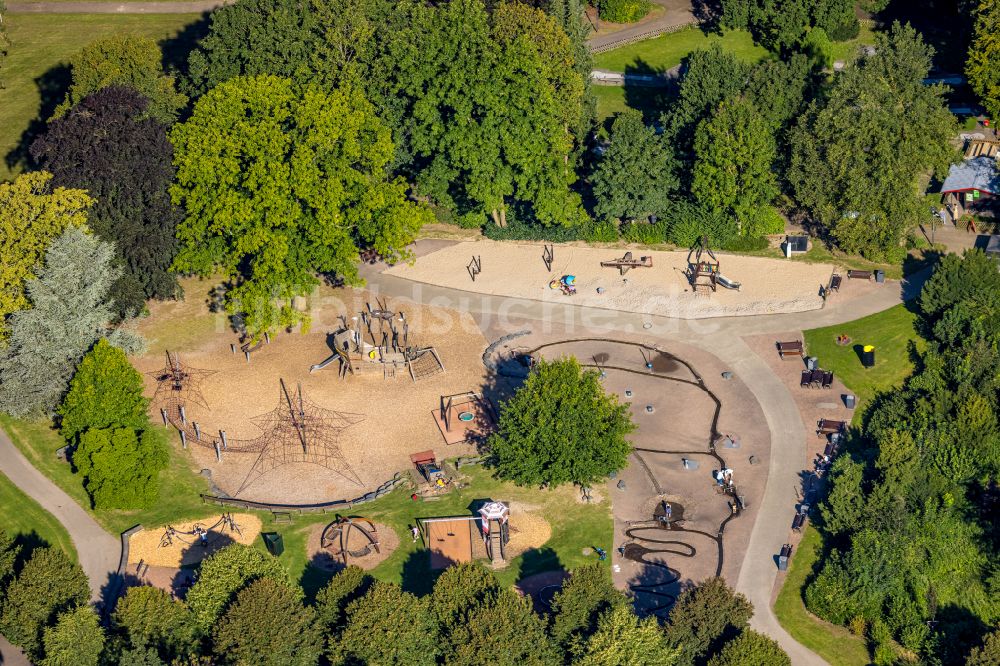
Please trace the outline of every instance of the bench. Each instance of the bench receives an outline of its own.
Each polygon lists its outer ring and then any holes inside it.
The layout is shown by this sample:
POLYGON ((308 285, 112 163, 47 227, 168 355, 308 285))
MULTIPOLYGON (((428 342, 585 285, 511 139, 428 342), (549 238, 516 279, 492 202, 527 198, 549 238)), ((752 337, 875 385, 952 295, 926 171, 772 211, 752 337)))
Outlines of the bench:
POLYGON ((776 345, 779 355, 783 359, 787 357, 802 357, 804 354, 804 346, 802 341, 779 342, 776 345))
POLYGON ((846 428, 846 424, 844 421, 824 419, 820 419, 817 426, 817 436, 843 433, 846 428))
POLYGON ((832 386, 834 374, 833 371, 819 371, 822 373, 821 382, 821 387, 825 389, 830 389, 832 386))
POLYGON ((828 289, 829 292, 839 292, 840 287, 842 283, 842 276, 838 274, 834 273, 831 278, 828 289))
POLYGON ((797 532, 800 532, 806 521, 806 516, 800 513, 795 515, 792 525, 792 529, 797 532))
POLYGON ((872 280, 874 275, 872 271, 860 270, 848 270, 847 274, 849 279, 855 279, 872 280))

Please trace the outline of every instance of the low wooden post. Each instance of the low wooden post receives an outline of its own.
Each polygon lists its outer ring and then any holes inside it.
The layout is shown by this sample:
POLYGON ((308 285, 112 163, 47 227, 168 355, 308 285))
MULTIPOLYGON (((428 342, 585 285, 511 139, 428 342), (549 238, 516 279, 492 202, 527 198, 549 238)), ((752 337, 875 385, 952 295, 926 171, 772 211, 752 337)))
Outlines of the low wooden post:
POLYGON ((193 426, 195 431, 197 441, 201 441, 201 436, 199 424, 197 422, 193 422, 193 426))
POLYGON ((186 417, 185 408, 182 404, 180 407, 179 405, 179 414, 183 425, 187 425, 186 417))
POLYGON ((167 413, 167 411, 165 408, 161 408, 160 410, 163 423, 165 427, 169 425, 169 421, 167 413))
POLYGON ((231 343, 230 345, 231 349, 231 351, 235 356, 236 350, 236 345, 235 343, 231 343))
POLYGON ((182 445, 182 448, 187 449, 186 434, 184 430, 180 430, 179 432, 182 445))
POLYGON ((249 365, 250 361, 250 356, 251 356, 249 351, 246 351, 244 352, 245 354, 246 361, 249 365))
POLYGON ((223 430, 219 430, 222 443, 222 448, 227 450, 228 446, 226 432, 223 430))
POLYGON ((265 332, 264 334, 265 344, 270 344, 270 340, 269 333, 265 332))
POLYGON ((221 451, 219 446, 219 442, 217 440, 213 440, 213 442, 218 462, 221 462, 221 451))

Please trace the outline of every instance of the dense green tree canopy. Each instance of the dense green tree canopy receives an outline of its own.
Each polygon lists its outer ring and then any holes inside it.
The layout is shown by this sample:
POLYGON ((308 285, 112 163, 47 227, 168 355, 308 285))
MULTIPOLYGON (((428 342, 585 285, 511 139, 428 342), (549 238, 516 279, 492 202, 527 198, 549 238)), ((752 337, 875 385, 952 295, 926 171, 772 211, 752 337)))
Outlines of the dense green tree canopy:
POLYGON ((750 629, 744 629, 736 638, 725 645, 720 652, 709 660, 708 666, 791 666, 791 661, 788 656, 775 640, 750 629))
POLYGON ((338 572, 316 595, 317 624, 331 633, 337 634, 343 629, 346 623, 346 608, 350 603, 364 595, 370 587, 374 580, 369 574, 359 567, 351 565, 338 572))
POLYGON ((971 86, 979 97, 990 118, 995 119, 1000 118, 1000 0, 980 0, 975 11, 975 28, 965 67, 965 72, 971 86))
POLYGON ((91 428, 128 428, 134 430, 143 430, 150 426, 146 410, 149 402, 143 395, 143 378, 129 362, 123 351, 100 339, 82 359, 70 383, 69 390, 59 409, 61 435, 72 443, 78 435, 91 428))
POLYGON ((55 408, 65 391, 77 364, 86 352, 99 338, 107 336, 112 343, 129 351, 139 351, 140 341, 127 330, 113 330, 109 324, 115 317, 107 295, 119 272, 112 267, 113 247, 76 227, 71 227, 51 243, 45 255, 45 265, 39 269, 38 277, 27 282, 26 291, 32 309, 18 311, 10 320, 11 334, 8 347, 0 352, 0 410, 17 415, 35 413, 55 408))
POLYGON ((46 627, 54 625, 59 614, 85 604, 90 596, 87 578, 78 564, 74 563, 59 549, 52 547, 36 549, 7 589, 0 617, 0 632, 14 644, 20 647, 34 660, 43 656, 43 635, 46 627))
POLYGON ((828 228, 841 249, 876 259, 899 258, 901 241, 912 225, 929 215, 919 191, 918 180, 930 169, 942 175, 955 155, 949 143, 955 131, 955 121, 943 102, 943 87, 922 84, 930 68, 932 51, 912 28, 896 25, 888 34, 877 34, 877 50, 836 76, 826 101, 815 101, 792 134, 792 159, 788 175, 798 201, 828 228))
POLYGON ((315 625, 315 611, 310 607, 303 606, 301 591, 287 583, 269 578, 260 578, 238 593, 235 600, 215 626, 212 633, 214 654, 220 663, 250 666, 256 664, 268 666, 308 666, 317 663, 322 651, 321 633, 315 625))
POLYGON ((671 644, 679 649, 677 663, 683 666, 702 661, 708 656, 717 652, 719 648, 746 626, 753 613, 753 607, 744 595, 736 593, 719 577, 712 577, 681 593, 670 613, 665 630, 666 637, 671 644))
POLYGON ((43 258, 50 243, 69 226, 84 226, 87 221, 87 211, 94 202, 85 191, 51 186, 52 175, 45 172, 32 172, 18 176, 13 182, 0 183, 0 343, 9 333, 7 318, 15 312, 30 307, 30 302, 25 294, 25 285, 43 258))
POLYGON ((90 606, 79 606, 60 614, 55 625, 44 630, 43 642, 45 655, 39 666, 98 666, 101 662, 101 657, 105 642, 105 635, 95 611, 90 606))
POLYGON ((228 311, 244 313, 248 330, 255 335, 304 320, 306 316, 292 307, 292 298, 306 294, 317 283, 316 272, 335 274, 351 284, 360 283, 357 270, 359 248, 370 248, 391 262, 400 259, 419 227, 430 218, 427 209, 406 199, 406 186, 400 181, 386 179, 385 168, 393 153, 390 135, 358 90, 350 88, 328 93, 311 86, 299 87, 289 80, 270 76, 236 78, 219 85, 199 100, 189 121, 174 127, 171 138, 176 148, 177 182, 172 190, 175 201, 185 207, 188 216, 177 228, 180 249, 174 263, 177 271, 207 275, 219 269, 239 282, 225 297, 228 311))
POLYGON ((640 111, 626 110, 615 118, 610 131, 610 145, 602 157, 592 178, 593 192, 596 199, 595 212, 600 217, 627 219, 636 219, 655 214, 660 214, 669 206, 669 198, 678 185, 674 172, 676 165, 671 150, 656 133, 654 129, 646 127, 640 111))
POLYGON ((722 17, 720 22, 725 27, 751 30, 755 39, 771 50, 789 50, 799 46, 811 27, 819 28, 835 40, 840 41, 853 38, 858 35, 859 25, 854 10, 855 0, 721 0, 722 17))
POLYGON ((509 400, 502 404, 498 430, 489 441, 498 475, 524 485, 574 483, 587 484, 625 467, 631 447, 626 437, 634 428, 627 405, 619 404, 616 396, 605 393, 597 370, 583 370, 575 357, 551 361, 541 360, 526 381, 509 400))
POLYGON ((186 105, 187 98, 176 91, 174 78, 163 73, 162 54, 156 42, 147 37, 135 35, 116 35, 92 42, 71 60, 73 79, 66 98, 53 114, 58 118, 66 113, 89 95, 109 86, 123 86, 133 89, 149 100, 147 115, 169 125, 175 120, 180 109, 186 105))
POLYGON ((138 509, 152 506, 158 497, 159 485, 159 472, 167 466, 170 457, 167 446, 158 432, 150 430, 139 432, 130 428, 91 428, 79 434, 79 443, 73 453, 72 460, 96 509, 138 509))
POLYGON ((601 615, 596 631, 586 644, 586 650, 582 657, 572 663, 578 666, 630 666, 634 664, 656 664, 660 666, 671 666, 677 663, 678 650, 669 645, 655 617, 638 618, 632 610, 625 605, 617 605, 601 615))
POLYGON ((338 641, 331 641, 328 654, 329 661, 335 665, 361 663, 410 664, 414 666, 434 666, 441 649, 437 633, 437 625, 429 609, 429 600, 402 591, 398 585, 376 581, 365 595, 347 605, 347 625, 338 641))
POLYGON ((577 568, 553 599, 551 608, 553 614, 550 631, 553 637, 567 654, 578 657, 584 653, 587 643, 598 628, 598 620, 605 614, 612 610, 626 605, 626 600, 614 586, 606 569, 598 564, 577 568))
POLYGON ((174 177, 173 148, 168 139, 165 126, 154 118, 144 117, 149 102, 136 91, 116 85, 104 88, 87 96, 65 115, 52 121, 46 133, 31 145, 31 154, 39 164, 54 175, 53 185, 85 189, 96 201, 88 216, 88 226, 104 240, 114 243, 123 273, 112 292, 121 313, 143 311, 146 298, 168 298, 177 294, 176 278, 167 272, 173 260, 176 244, 175 229, 182 212, 171 203, 168 188, 174 177))
POLYGON ((699 124, 695 138, 695 159, 691 192, 702 207, 735 218, 739 234, 752 237, 781 232, 785 225, 770 205, 779 192, 773 168, 776 157, 776 145, 773 131, 751 101, 742 96, 723 101, 712 116, 699 124))
POLYGON ((287 571, 279 560, 257 549, 239 544, 233 544, 218 551, 202 561, 197 582, 189 590, 186 601, 192 612, 194 624, 199 631, 207 633, 230 604, 238 592, 255 580, 266 577, 289 583, 287 571))
POLYGON ((179 657, 183 657, 195 649, 195 633, 190 611, 185 604, 173 599, 166 591, 150 586, 136 586, 129 588, 116 605, 114 616, 114 626, 124 634, 130 646, 136 649, 149 648, 166 662, 179 657))

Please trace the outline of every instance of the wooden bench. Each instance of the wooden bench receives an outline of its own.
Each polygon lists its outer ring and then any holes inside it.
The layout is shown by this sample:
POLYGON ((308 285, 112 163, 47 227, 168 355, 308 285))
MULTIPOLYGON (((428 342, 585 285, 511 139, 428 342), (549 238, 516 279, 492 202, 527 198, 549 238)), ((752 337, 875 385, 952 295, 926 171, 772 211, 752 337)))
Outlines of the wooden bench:
POLYGON ((825 389, 830 389, 832 386, 834 375, 833 371, 819 371, 822 372, 821 383, 821 387, 825 389))
POLYGON ((776 345, 779 355, 783 359, 787 357, 802 357, 804 354, 804 346, 802 341, 779 342, 776 345))
POLYGON ((873 271, 859 270, 848 270, 847 274, 849 279, 857 279, 872 280, 874 276, 873 271))
POLYGON ((828 289, 829 292, 839 292, 840 287, 842 283, 842 276, 835 273, 831 277, 828 289))
POLYGON ((846 422, 837 420, 822 419, 818 421, 817 430, 817 436, 843 433, 846 428, 846 422))

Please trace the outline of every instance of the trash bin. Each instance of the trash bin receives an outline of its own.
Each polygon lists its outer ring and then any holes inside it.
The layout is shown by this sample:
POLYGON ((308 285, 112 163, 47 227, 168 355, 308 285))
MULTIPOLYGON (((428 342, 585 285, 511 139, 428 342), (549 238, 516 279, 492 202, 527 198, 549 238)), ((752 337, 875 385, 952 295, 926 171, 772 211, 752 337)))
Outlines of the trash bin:
POLYGON ((871 345, 865 345, 862 350, 862 357, 861 359, 863 367, 870 368, 875 365, 875 347, 871 345))
POLYGON ((844 397, 844 401, 846 408, 850 409, 854 409, 856 405, 856 396, 852 394, 845 394, 844 397))
POLYGON ((884 270, 879 269, 875 271, 875 277, 876 283, 884 283, 885 279, 885 275, 884 270))
POLYGON ((283 552, 283 539, 279 533, 262 533, 261 536, 269 553, 274 556, 280 556, 283 552))
POLYGON ((806 358, 806 363, 808 370, 815 370, 818 365, 818 361, 817 357, 811 356, 806 358))

